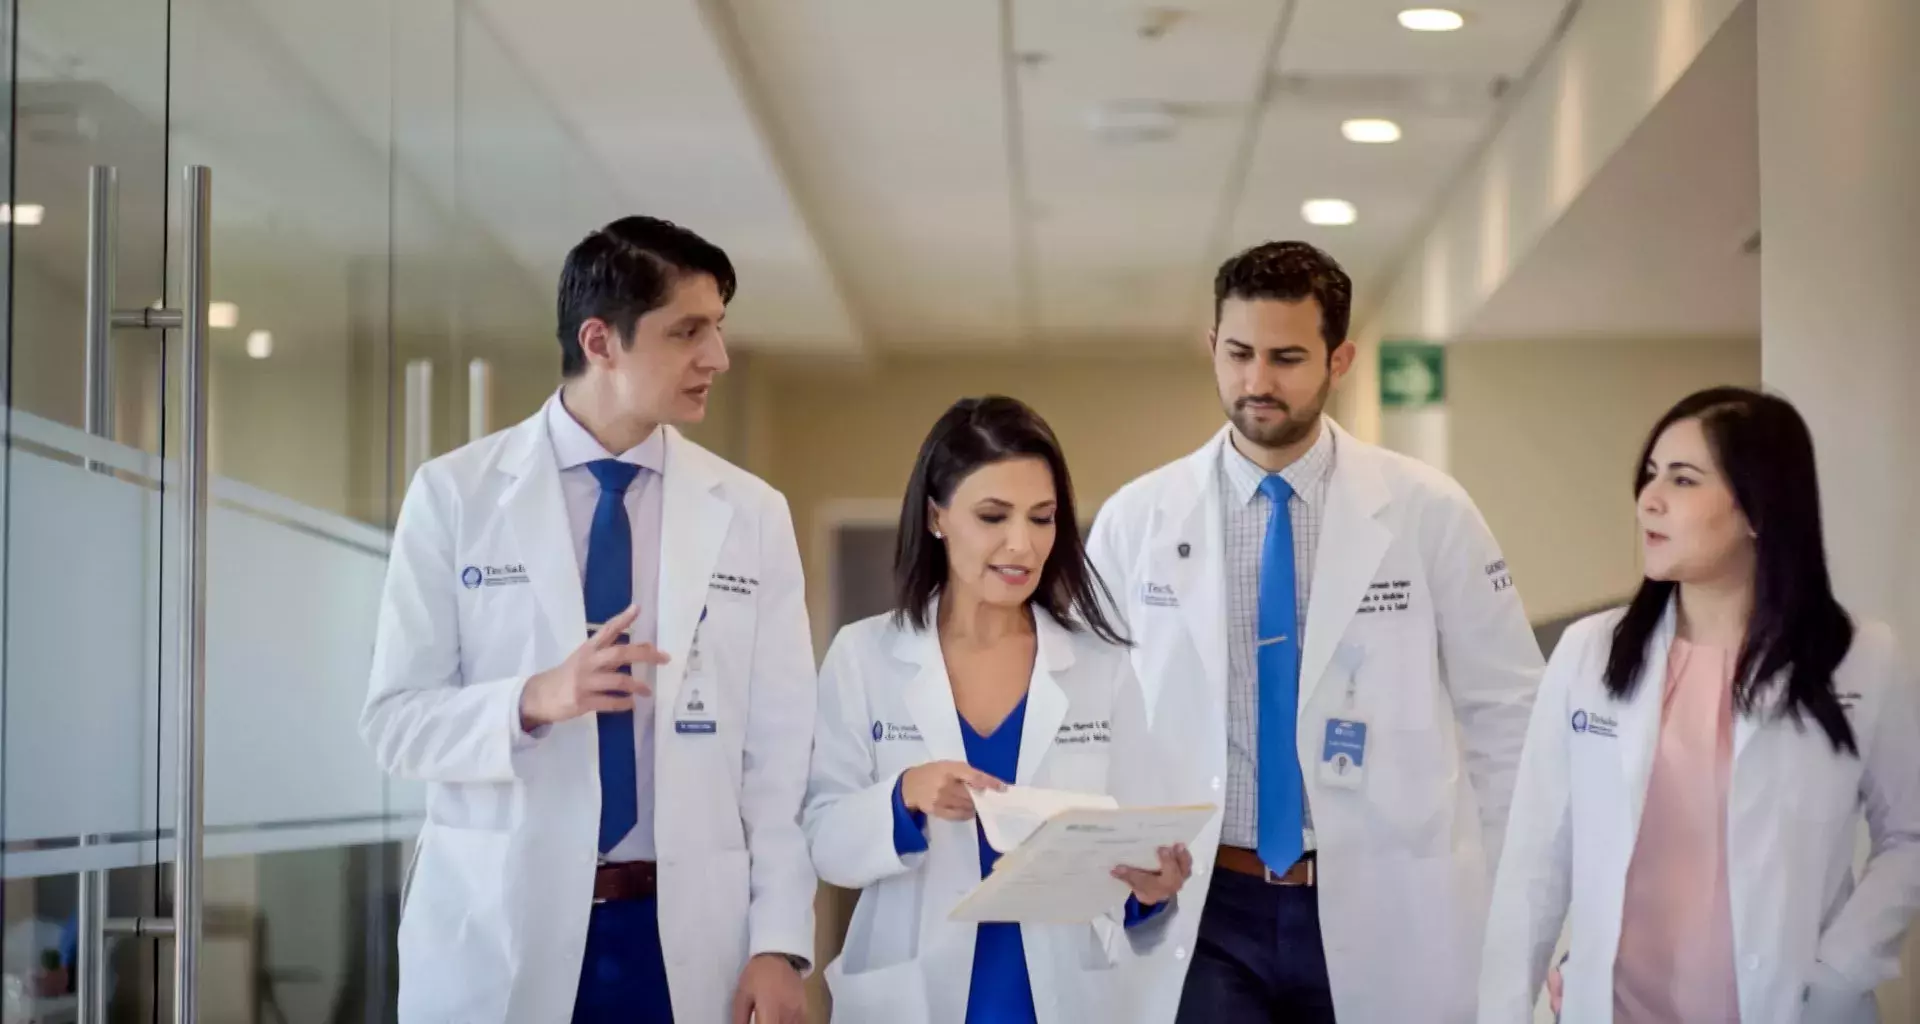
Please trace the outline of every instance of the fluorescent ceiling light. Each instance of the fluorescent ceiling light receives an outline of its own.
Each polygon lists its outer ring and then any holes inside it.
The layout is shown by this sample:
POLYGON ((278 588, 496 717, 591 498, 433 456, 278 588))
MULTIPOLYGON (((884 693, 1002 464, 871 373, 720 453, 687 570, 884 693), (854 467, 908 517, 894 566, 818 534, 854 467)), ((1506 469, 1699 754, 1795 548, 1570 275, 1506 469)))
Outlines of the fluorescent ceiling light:
POLYGON ((1465 19, 1458 11, 1441 8, 1414 8, 1401 11, 1398 16, 1399 23, 1409 30, 1425 32, 1448 32, 1458 30, 1464 26, 1465 19))
POLYGON ((1357 211, 1353 204, 1345 200, 1335 199, 1313 199, 1303 203, 1302 214, 1307 223, 1323 226, 1343 226, 1353 224, 1357 218, 1357 211))
POLYGON ((1397 142, 1402 138, 1401 127, 1395 121, 1384 119, 1364 118, 1346 120, 1342 125, 1342 135, 1351 142, 1367 144, 1383 144, 1397 142))
POLYGON ((26 226, 40 225, 44 221, 45 207, 38 204, 24 204, 14 207, 9 204, 0 204, 0 223, 10 223, 26 226))
POLYGON ((239 311, 236 304, 229 302, 211 302, 208 309, 208 322, 210 327, 220 329, 230 329, 238 325, 239 311))
POLYGON ((253 330, 246 339, 246 352, 253 359, 265 359, 271 356, 273 349, 273 336, 268 330, 253 330))

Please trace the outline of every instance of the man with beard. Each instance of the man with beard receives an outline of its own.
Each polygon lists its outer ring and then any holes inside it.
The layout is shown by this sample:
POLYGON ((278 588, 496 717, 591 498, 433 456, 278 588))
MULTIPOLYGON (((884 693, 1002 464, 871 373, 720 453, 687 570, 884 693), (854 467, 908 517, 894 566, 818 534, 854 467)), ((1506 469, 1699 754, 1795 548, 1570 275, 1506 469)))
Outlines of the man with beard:
POLYGON ((1542 660, 1504 560, 1477 509, 1456 482, 1428 466, 1355 439, 1322 415, 1330 390, 1352 367, 1350 279, 1332 258, 1305 242, 1265 243, 1227 261, 1215 278, 1216 323, 1208 338, 1227 427, 1196 453, 1130 483, 1099 512, 1089 549, 1125 624, 1175 801, 1219 803, 1224 810, 1192 846, 1195 872, 1166 918, 1167 939, 1129 981, 1145 1020, 1214 1021, 1471 1021, 1488 892, 1542 660))

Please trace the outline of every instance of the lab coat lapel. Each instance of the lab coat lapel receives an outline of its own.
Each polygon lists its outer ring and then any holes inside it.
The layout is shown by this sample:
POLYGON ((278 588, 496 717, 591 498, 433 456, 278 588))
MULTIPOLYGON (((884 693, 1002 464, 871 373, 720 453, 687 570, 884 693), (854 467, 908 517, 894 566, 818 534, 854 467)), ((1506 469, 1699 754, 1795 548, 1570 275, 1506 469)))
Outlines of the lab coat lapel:
MULTIPOLYGON (((719 480, 706 463, 707 456, 671 428, 667 430, 657 600, 657 646, 672 659, 656 675, 658 707, 674 707, 674 696, 684 675, 693 637, 706 609, 711 577, 734 511, 721 492, 719 480)), ((656 716, 657 727, 668 716, 656 716)))
POLYGON ((545 407, 515 428, 501 455, 499 469, 515 479, 502 493, 500 503, 537 600, 546 615, 554 641, 561 651, 571 651, 587 638, 582 580, 559 480, 559 473, 546 423, 545 407))
POLYGON ((928 627, 923 630, 908 629, 898 633, 895 648, 896 656, 916 666, 917 670, 904 689, 903 696, 909 714, 919 731, 931 760, 967 762, 967 756, 959 726, 957 709, 939 643, 934 618, 938 608, 929 609, 928 627))
POLYGON ((1390 530, 1375 517, 1388 503, 1389 492, 1375 459, 1375 453, 1327 420, 1323 425, 1335 433, 1335 463, 1326 498, 1324 529, 1316 556, 1302 657, 1300 700, 1303 707, 1311 699, 1341 639, 1356 613, 1393 538, 1390 530))
MULTIPOLYGON (((1195 646, 1209 691, 1219 694, 1225 693, 1227 673, 1227 625, 1224 604, 1224 543, 1216 467, 1224 432, 1186 460, 1184 486, 1169 488, 1156 514, 1158 525, 1150 542, 1148 587, 1163 583, 1169 586, 1195 646)), ((1142 597, 1151 604, 1157 597, 1150 592, 1142 597)))
POLYGON ((1033 611, 1036 631, 1036 654, 1028 691, 1015 782, 1029 786, 1067 715, 1070 700, 1056 679, 1056 674, 1065 671, 1073 662, 1072 641, 1064 628, 1054 621, 1049 613, 1037 608, 1033 611))
POLYGON ((1630 700, 1625 705, 1613 704, 1619 715, 1618 730, 1622 773, 1630 799, 1631 832, 1636 838, 1645 803, 1661 724, 1670 652, 1677 626, 1675 605, 1670 602, 1652 636, 1630 700))

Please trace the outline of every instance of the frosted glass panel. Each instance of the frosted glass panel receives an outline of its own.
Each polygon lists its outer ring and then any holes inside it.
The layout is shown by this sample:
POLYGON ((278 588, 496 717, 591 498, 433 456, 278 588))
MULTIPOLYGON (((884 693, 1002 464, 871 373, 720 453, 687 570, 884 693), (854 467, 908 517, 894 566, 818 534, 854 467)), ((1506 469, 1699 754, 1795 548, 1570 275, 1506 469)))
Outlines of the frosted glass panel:
MULTIPOLYGON (((158 610, 177 604, 161 587, 179 579, 173 565, 161 566, 162 532, 179 522, 154 483, 159 460, 15 410, 11 473, 4 479, 9 515, 5 661, 8 683, 4 753, 8 789, 0 831, 6 838, 5 872, 10 878, 149 863, 171 857, 171 842, 156 842, 155 818, 171 826, 175 625, 158 610), (84 458, 105 463, 114 473, 90 472, 84 458)), ((420 786, 388 787, 357 732, 385 568, 385 531, 230 481, 216 480, 209 523, 206 728, 207 850, 212 857, 387 841, 410 836, 423 805, 420 786)))

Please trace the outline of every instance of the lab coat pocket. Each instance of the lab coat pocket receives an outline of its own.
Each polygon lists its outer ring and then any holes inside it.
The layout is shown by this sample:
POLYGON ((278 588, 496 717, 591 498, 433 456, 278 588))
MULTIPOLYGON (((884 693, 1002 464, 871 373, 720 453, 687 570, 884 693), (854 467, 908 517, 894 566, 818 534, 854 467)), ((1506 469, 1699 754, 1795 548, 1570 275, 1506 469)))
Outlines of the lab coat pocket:
POLYGON ((1816 963, 1811 976, 1803 991, 1801 1024, 1871 1024, 1878 1020, 1878 1010, 1873 991, 1862 992, 1846 984, 1842 978, 1823 964, 1816 963))
POLYGON ((846 973, 844 955, 828 966, 825 976, 832 1002, 831 1021, 835 1024, 929 1024, 931 1018, 922 963, 916 958, 873 970, 846 973))
POLYGON ((1438 738, 1428 729, 1380 729, 1369 744, 1366 789, 1371 813, 1386 835, 1396 837, 1405 849, 1416 854, 1443 852, 1450 843, 1455 769, 1440 757, 1438 738))

